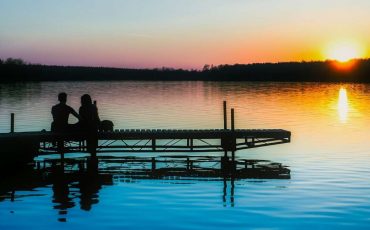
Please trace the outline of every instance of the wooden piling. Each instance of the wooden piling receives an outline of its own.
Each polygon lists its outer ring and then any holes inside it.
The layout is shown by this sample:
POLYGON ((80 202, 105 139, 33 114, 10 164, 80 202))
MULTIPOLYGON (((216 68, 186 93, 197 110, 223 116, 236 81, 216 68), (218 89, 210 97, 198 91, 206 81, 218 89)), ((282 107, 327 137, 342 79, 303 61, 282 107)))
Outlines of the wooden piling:
MULTIPOLYGON (((234 112, 234 108, 232 108, 231 111, 231 129, 234 133, 235 129, 235 121, 234 112)), ((234 146, 233 150, 231 156, 232 154, 232 172, 235 172, 236 168, 235 155, 235 151, 236 147, 234 146)), ((234 139, 234 145, 236 145, 236 139, 234 139)))
POLYGON ((231 130, 234 131, 235 130, 235 126, 234 113, 234 108, 232 108, 231 111, 231 130))
POLYGON ((83 172, 85 167, 84 168, 85 163, 83 162, 79 162, 78 164, 79 172, 83 172))
POLYGON ((223 157, 221 157, 221 170, 224 174, 228 174, 229 170, 229 157, 225 156, 223 157))
POLYGON ((64 151, 62 151, 60 157, 61 165, 61 169, 64 174, 65 159, 65 156, 64 151))
POLYGON ((152 150, 155 151, 156 151, 156 139, 152 139, 152 150))
POLYGON ((11 117, 10 132, 13 133, 14 133, 15 127, 15 114, 13 113, 11 113, 11 117))
POLYGON ((153 173, 156 169, 156 162, 155 157, 152 157, 152 171, 153 173))
MULTIPOLYGON (((223 101, 223 109, 224 125, 224 129, 227 130, 227 102, 225 101, 223 101)), ((224 157, 227 157, 227 152, 225 149, 224 153, 224 157)))
POLYGON ((227 102, 225 101, 223 101, 223 110, 224 124, 224 128, 226 131, 227 127, 227 102))

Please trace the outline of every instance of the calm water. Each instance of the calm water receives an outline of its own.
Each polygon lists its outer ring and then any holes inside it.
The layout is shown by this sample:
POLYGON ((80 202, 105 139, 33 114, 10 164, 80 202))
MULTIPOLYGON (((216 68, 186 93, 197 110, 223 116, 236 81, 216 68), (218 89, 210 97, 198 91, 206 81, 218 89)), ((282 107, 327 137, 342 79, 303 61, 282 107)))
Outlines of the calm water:
POLYGON ((97 102, 101 118, 113 120, 116 128, 222 128, 222 101, 226 100, 236 110, 236 128, 282 128, 292 131, 292 143, 236 152, 238 157, 271 160, 290 166, 291 180, 236 180, 232 189, 231 181, 190 179, 184 180, 156 180, 134 179, 127 180, 114 176, 110 184, 104 184, 90 194, 90 202, 86 207, 83 191, 74 183, 69 184, 68 206, 61 208, 54 187, 50 185, 16 191, 13 200, 8 192, 0 196, 0 229, 80 229, 85 226, 89 229, 224 229, 272 228, 276 229, 317 228, 370 229, 370 85, 354 84, 281 83, 249 83, 171 82, 81 82, 65 83, 52 83, 12 84, 0 86, 0 132, 8 132, 10 112, 16 113, 16 131, 49 129, 51 119, 50 108, 56 101, 57 92, 64 91, 69 94, 69 104, 78 109, 80 95, 90 93, 97 102))

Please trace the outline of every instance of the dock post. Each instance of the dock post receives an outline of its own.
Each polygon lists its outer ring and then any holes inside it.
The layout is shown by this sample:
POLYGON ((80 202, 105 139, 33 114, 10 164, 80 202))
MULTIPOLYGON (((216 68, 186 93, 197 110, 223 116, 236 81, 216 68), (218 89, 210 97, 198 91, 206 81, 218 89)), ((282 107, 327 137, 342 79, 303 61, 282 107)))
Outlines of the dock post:
MULTIPOLYGON (((236 169, 235 156, 235 149, 234 146, 232 152, 231 167, 232 167, 231 170, 233 173, 236 169)), ((232 108, 231 111, 231 131, 234 132, 235 130, 235 125, 234 112, 234 108, 232 108)), ((233 134, 233 139, 233 143, 236 144, 236 140, 234 140, 236 138, 233 134)))
POLYGON ((59 154, 63 153, 64 149, 64 140, 62 138, 58 138, 57 141, 57 147, 58 153, 61 153, 59 154))
POLYGON ((78 162, 78 171, 81 172, 82 172, 82 166, 81 162, 78 162))
POLYGON ((86 140, 86 147, 88 152, 90 153, 91 157, 96 157, 97 155, 98 142, 98 134, 99 133, 95 132, 91 134, 89 134, 87 135, 86 140))
POLYGON ((152 150, 155 151, 156 151, 156 139, 152 139, 152 150))
POLYGON ((232 158, 230 164, 231 162, 231 168, 230 170, 232 174, 236 172, 237 166, 235 159, 235 151, 232 151, 232 158))
POLYGON ((61 168, 63 174, 64 172, 65 160, 64 151, 62 151, 61 154, 61 168))
POLYGON ((57 146, 58 152, 60 155, 60 157, 61 169, 64 174, 64 154, 65 150, 64 143, 64 139, 61 137, 57 139, 57 146))
POLYGON ((152 157, 152 170, 153 174, 156 169, 156 162, 155 157, 152 157))
MULTIPOLYGON (((223 101, 223 110, 224 126, 224 130, 227 130, 227 102, 225 101, 223 101)), ((227 150, 225 150, 224 153, 224 157, 227 157, 227 150)))
POLYGON ((234 108, 232 108, 231 111, 231 130, 234 131, 235 130, 235 126, 234 113, 234 108))
POLYGON ((229 161, 229 157, 225 156, 223 157, 221 157, 221 170, 224 175, 228 174, 229 170, 229 166, 230 162, 229 161))
POLYGON ((223 101, 223 110, 224 124, 224 128, 226 131, 227 127, 227 102, 225 101, 223 101))
POLYGON ((13 133, 14 133, 15 127, 15 114, 13 113, 11 113, 11 117, 10 132, 13 133))

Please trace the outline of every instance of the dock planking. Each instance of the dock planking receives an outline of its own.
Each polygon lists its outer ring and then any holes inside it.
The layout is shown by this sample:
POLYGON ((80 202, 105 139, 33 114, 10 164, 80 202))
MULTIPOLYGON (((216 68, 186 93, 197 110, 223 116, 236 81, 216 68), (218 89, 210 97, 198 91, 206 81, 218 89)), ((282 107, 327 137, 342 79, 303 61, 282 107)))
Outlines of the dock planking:
POLYGON ((10 133, 0 133, 0 157, 5 158, 10 156, 13 161, 25 160, 29 162, 35 157, 41 155, 56 154, 60 154, 63 160, 65 153, 85 152, 90 153, 93 158, 98 153, 118 153, 161 152, 165 153, 170 152, 176 153, 195 152, 224 152, 224 156, 221 161, 224 168, 235 168, 234 164, 229 162, 228 153, 231 152, 231 162, 235 162, 235 152, 239 150, 266 146, 287 143, 291 142, 291 132, 283 129, 235 129, 234 109, 231 109, 231 124, 229 130, 227 125, 226 103, 224 100, 224 129, 117 129, 109 131, 99 131, 95 133, 81 133, 75 132, 63 133, 59 133, 47 131, 21 132, 14 132, 15 121, 13 113, 11 116, 11 122, 10 133))
MULTIPOLYGON (((221 129, 187 129, 189 130, 181 129, 123 129, 119 130, 117 129, 113 132, 98 132, 97 134, 99 139, 103 139, 105 140, 112 139, 112 140, 124 138, 132 138, 139 139, 152 138, 163 139, 180 138, 189 139, 193 138, 218 139, 231 136, 238 138, 254 137, 255 138, 274 138, 289 139, 292 132, 281 129, 237 129, 233 131, 221 129)), ((5 133, 0 133, 0 139, 15 138, 33 139, 36 138, 42 141, 53 141, 61 137, 66 139, 66 141, 84 137, 87 134, 81 133, 55 133, 48 131, 38 131, 34 132, 27 132, 5 133)))
MULTIPOLYGON (((194 129, 123 129, 119 130, 117 129, 112 132, 98 132, 96 136, 98 144, 95 152, 180 152, 189 152, 235 151, 242 149, 259 147, 269 145, 286 143, 290 142, 291 134, 289 131, 278 129, 237 129, 233 130, 215 129, 206 129, 202 130, 194 129), (115 145, 113 142, 103 144, 108 141, 116 141, 115 145)), ((26 132, 4 133, 0 133, 0 142, 12 141, 12 143, 19 142, 34 143, 39 146, 39 150, 45 150, 58 152, 58 149, 52 145, 53 142, 62 141, 69 144, 64 148, 64 152, 85 152, 86 146, 86 141, 89 135, 84 133, 56 133, 45 131, 39 132, 26 132)))

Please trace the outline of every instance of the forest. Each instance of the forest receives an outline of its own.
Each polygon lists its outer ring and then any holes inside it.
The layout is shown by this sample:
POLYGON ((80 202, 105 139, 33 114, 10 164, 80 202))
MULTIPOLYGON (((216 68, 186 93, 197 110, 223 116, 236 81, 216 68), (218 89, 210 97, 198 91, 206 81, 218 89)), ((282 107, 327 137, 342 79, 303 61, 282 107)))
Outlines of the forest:
POLYGON ((9 58, 5 60, 0 60, 0 82, 17 82, 40 81, 98 81, 119 80, 152 81, 270 81, 293 82, 370 82, 370 59, 358 59, 343 63, 336 61, 287 62, 273 63, 240 64, 212 66, 214 65, 205 65, 202 70, 189 70, 169 68, 144 69, 122 68, 94 67, 70 66, 58 66, 27 63, 21 59, 9 58))

